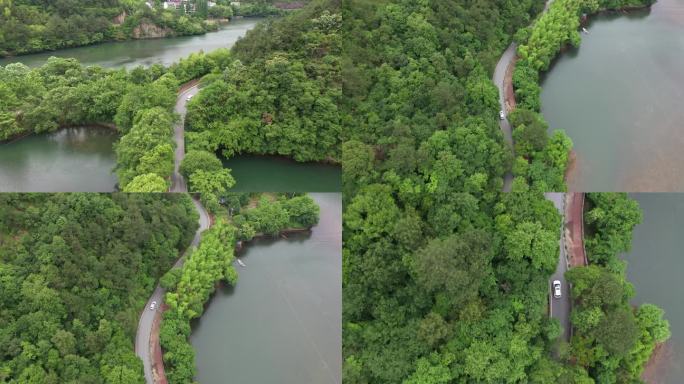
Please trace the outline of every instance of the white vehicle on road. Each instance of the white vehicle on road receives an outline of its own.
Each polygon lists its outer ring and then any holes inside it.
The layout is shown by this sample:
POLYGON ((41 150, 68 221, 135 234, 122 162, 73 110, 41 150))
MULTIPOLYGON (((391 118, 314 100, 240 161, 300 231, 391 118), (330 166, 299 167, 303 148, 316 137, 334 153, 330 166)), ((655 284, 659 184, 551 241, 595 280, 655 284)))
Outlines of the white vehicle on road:
POLYGON ((195 95, 190 94, 192 95, 189 95, 186 99, 186 101, 190 101, 193 97, 195 95))
POLYGON ((553 283, 553 293, 555 298, 560 298, 561 296, 561 282, 558 280, 554 280, 553 283))
POLYGON ((151 310, 155 310, 157 306, 157 302, 156 301, 152 301, 149 308, 151 310))
POLYGON ((504 120, 505 118, 505 114, 503 110, 502 109, 499 113, 500 120, 504 120))

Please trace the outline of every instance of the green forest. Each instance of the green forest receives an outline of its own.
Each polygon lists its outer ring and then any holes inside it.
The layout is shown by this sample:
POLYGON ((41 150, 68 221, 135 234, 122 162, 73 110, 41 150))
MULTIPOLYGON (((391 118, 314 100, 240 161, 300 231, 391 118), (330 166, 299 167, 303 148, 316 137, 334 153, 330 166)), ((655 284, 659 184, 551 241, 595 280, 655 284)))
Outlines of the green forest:
MULTIPOLYGON (((343 3, 342 124, 350 136, 343 144, 344 251, 343 268, 343 374, 345 383, 398 383, 413 384, 465 382, 500 383, 635 383, 655 344, 670 335, 661 309, 647 304, 633 310, 628 303, 632 293, 616 255, 630 242, 635 217, 612 215, 607 224, 617 226, 594 240, 597 259, 590 267, 570 271, 568 279, 577 278, 573 296, 577 303, 572 319, 581 325, 571 343, 560 343, 561 325, 548 317, 549 279, 558 262, 560 219, 557 211, 540 192, 565 189, 564 174, 573 144, 561 130, 548 135, 548 125, 535 107, 523 104, 510 114, 517 160, 504 145, 498 122, 498 91, 489 78, 501 53, 512 40, 520 42, 520 62, 526 62, 523 38, 533 40, 530 27, 543 9, 542 1, 376 1, 354 0, 343 3), (588 274, 609 266, 617 283, 610 299, 580 283, 597 276, 588 274), (510 168, 516 175, 512 194, 501 194, 503 174, 510 168), (614 335, 630 330, 632 339, 609 343, 602 331, 614 335), (634 327, 621 329, 623 320, 634 327)), ((565 0, 551 6, 550 15, 565 7, 565 0)))
POLYGON ((177 117, 173 110, 180 84, 226 66, 230 61, 230 52, 224 48, 207 54, 199 53, 193 54, 168 68, 158 65, 145 68, 110 70, 95 66, 82 66, 76 59, 51 58, 43 66, 32 69, 20 63, 0 67, 0 141, 37 133, 51 132, 61 128, 73 126, 104 126, 117 130, 121 137, 115 146, 117 158, 116 172, 121 190, 127 192, 165 192, 170 185, 170 178, 173 171, 175 143, 172 136, 177 117))
POLYGON ((320 209, 311 197, 303 195, 230 194, 226 207, 232 208, 233 216, 226 211, 219 215, 214 225, 203 233, 200 245, 188 255, 182 267, 172 269, 161 278, 161 285, 168 290, 165 301, 170 308, 164 312, 160 335, 166 376, 170 384, 184 384, 192 382, 195 373, 194 350, 188 341, 191 331, 190 321, 202 315, 206 303, 216 288, 217 283, 222 282, 234 286, 238 279, 238 274, 233 265, 235 249, 238 241, 250 241, 256 236, 277 236, 283 230, 303 228, 310 228, 318 222, 320 209))
POLYGON ((633 227, 641 222, 642 216, 638 203, 625 194, 611 193, 592 193, 588 196, 588 207, 585 216, 586 230, 585 245, 590 266, 572 269, 565 275, 572 284, 573 310, 571 317, 575 332, 568 350, 564 353, 590 372, 597 383, 637 383, 644 367, 657 343, 662 343, 670 337, 669 325, 662 309, 652 304, 645 304, 635 307, 629 303, 634 294, 634 288, 626 279, 626 263, 618 257, 631 249, 633 227))
POLYGON ((136 38, 175 36, 201 34, 217 28, 216 23, 210 23, 205 20, 213 15, 224 17, 232 16, 232 9, 221 6, 210 14, 207 5, 207 0, 194 0, 190 2, 196 7, 196 12, 191 13, 181 9, 163 9, 161 0, 152 0, 153 7, 149 7, 144 0, 59 0, 55 1, 33 0, 0 0, 0 57, 68 48, 110 41, 124 40, 136 38), (146 34, 144 26, 151 26, 158 31, 153 34, 146 34))
POLYGON ((45 384, 86 383, 119 384, 144 383, 142 363, 134 352, 133 343, 139 316, 159 277, 171 267, 181 251, 189 244, 197 227, 198 217, 188 195, 128 194, 0 194, 0 328, 0 382, 15 384, 45 384))
POLYGON ((447 188, 463 191, 500 189, 503 185, 503 176, 509 170, 524 172, 526 177, 518 178, 512 187, 520 193, 531 188, 540 191, 565 189, 563 176, 571 143, 563 134, 547 138, 545 132, 534 129, 531 135, 519 134, 517 138, 529 150, 530 165, 514 164, 510 149, 504 143, 499 124, 498 90, 490 79, 497 61, 517 30, 528 25, 544 9, 541 1, 498 2, 482 0, 464 3, 444 0, 426 3, 406 1, 380 2, 358 0, 345 3, 343 18, 350 21, 344 23, 343 72, 343 124, 350 137, 343 145, 343 177, 353 181, 346 185, 377 183, 390 184, 408 193, 421 193, 447 188), (543 140, 534 141, 534 135, 539 131, 543 140))
POLYGON ((338 109, 341 94, 340 63, 342 18, 334 0, 318 0, 310 3, 302 10, 281 18, 260 23, 232 48, 233 62, 221 73, 214 73, 204 78, 202 91, 189 103, 186 122, 188 149, 220 153, 227 158, 240 153, 285 155, 299 161, 339 161, 341 154, 341 140, 343 136, 338 109))

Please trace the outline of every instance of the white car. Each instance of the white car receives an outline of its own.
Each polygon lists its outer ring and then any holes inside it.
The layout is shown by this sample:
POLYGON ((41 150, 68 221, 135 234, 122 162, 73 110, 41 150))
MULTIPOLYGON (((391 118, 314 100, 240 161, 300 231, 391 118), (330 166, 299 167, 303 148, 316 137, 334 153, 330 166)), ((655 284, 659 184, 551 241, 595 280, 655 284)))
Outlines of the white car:
POLYGON ((155 310, 157 306, 157 302, 156 301, 152 301, 149 308, 151 310, 155 310))
POLYGON ((501 120, 504 120, 505 118, 505 114, 503 110, 502 109, 499 113, 499 116, 501 120))
POLYGON ((555 298, 560 298, 561 296, 561 282, 558 280, 554 280, 553 283, 553 293, 555 298))
POLYGON ((195 95, 190 94, 192 95, 189 95, 186 99, 186 101, 190 101, 193 97, 195 95))

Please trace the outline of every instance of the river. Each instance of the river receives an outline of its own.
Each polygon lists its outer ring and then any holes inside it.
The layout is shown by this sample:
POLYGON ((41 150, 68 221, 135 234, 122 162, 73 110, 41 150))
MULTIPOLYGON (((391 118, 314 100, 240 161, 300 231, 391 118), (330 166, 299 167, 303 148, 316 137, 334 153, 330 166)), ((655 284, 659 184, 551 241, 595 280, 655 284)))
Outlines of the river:
POLYGON ((639 202, 643 213, 643 222, 635 228, 631 251, 623 256, 628 263, 627 270, 628 280, 634 285, 636 292, 633 302, 637 304, 646 302, 656 304, 665 310, 665 318, 669 321, 672 335, 659 357, 658 364, 654 365, 649 376, 649 384, 681 384, 684 376, 684 308, 681 304, 680 283, 684 270, 684 258, 682 258, 682 228, 684 228, 684 194, 674 194, 638 193, 630 195, 639 202))
POLYGON ((30 136, 8 144, 0 144, 0 192, 54 192, 71 191, 94 192, 113 192, 118 179, 113 172, 116 163, 116 157, 111 146, 117 137, 117 133, 110 129, 102 128, 81 128, 64 129, 53 133, 30 136))
POLYGON ((248 30, 252 29, 262 18, 233 19, 229 24, 223 26, 216 32, 212 32, 201 35, 156 39, 134 40, 105 43, 88 46, 0 59, 0 67, 15 62, 21 62, 30 67, 36 67, 45 63, 49 57, 72 57, 77 59, 84 65, 97 65, 109 68, 133 68, 139 66, 148 66, 159 63, 168 66, 192 53, 202 51, 208 52, 220 48, 230 48, 239 38, 244 36, 248 30))
POLYGON ((567 51, 558 58, 542 82, 542 111, 552 129, 564 129, 574 142, 577 160, 569 176, 568 189, 575 191, 684 191, 684 137, 681 133, 684 113, 681 102, 684 94, 684 0, 660 0, 650 9, 617 14, 604 14, 589 18, 588 34, 582 34, 581 47, 567 51))
POLYGON ((197 381, 202 384, 247 383, 274 384, 320 384, 341 382, 341 248, 342 239, 341 194, 337 193, 310 194, 321 207, 321 220, 310 235, 290 235, 289 239, 257 240, 247 245, 240 255, 247 267, 238 267, 239 280, 235 288, 220 288, 214 295, 201 318, 194 323, 190 340, 196 352, 197 381))

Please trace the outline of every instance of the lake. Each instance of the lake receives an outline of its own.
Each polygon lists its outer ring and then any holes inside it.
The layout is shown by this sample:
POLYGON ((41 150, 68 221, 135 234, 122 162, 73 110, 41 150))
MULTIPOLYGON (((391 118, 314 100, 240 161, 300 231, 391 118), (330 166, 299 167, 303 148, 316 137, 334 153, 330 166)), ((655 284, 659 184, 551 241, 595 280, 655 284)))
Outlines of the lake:
POLYGON ((639 202, 643 213, 643 222, 635 228, 631 251, 623 256, 627 263, 627 278, 635 286, 636 294, 632 303, 654 303, 665 310, 665 318, 669 321, 672 335, 666 344, 660 359, 654 369, 654 377, 650 377, 649 384, 680 384, 684 375, 684 309, 679 287, 680 279, 684 272, 684 259, 682 251, 682 233, 684 226, 684 194, 639 193, 630 195, 639 202))
POLYGON ((116 157, 112 147, 118 135, 114 130, 105 128, 82 127, 64 129, 51 133, 34 135, 5 144, 0 144, 0 192, 113 192, 117 183, 116 175, 112 172, 116 164, 116 157))
POLYGON ((4 66, 10 63, 21 62, 30 67, 36 67, 45 63, 50 56, 75 58, 85 65, 97 65, 109 68, 126 68, 130 69, 139 66, 149 66, 155 64, 161 64, 168 66, 195 52, 203 51, 208 52, 220 48, 230 48, 239 38, 244 36, 248 30, 252 29, 262 18, 233 19, 229 24, 223 26, 216 32, 212 32, 202 35, 155 39, 133 40, 118 42, 112 42, 80 47, 0 59, 0 66, 4 66))
POLYGON ((196 352, 197 382, 204 384, 249 383, 272 384, 341 383, 341 248, 342 244, 341 193, 310 194, 321 208, 320 222, 309 235, 288 235, 287 239, 261 239, 248 243, 240 255, 247 267, 238 267, 239 279, 235 288, 220 287, 211 299, 202 317, 194 323, 190 340, 196 352))
POLYGON ((241 192, 265 191, 270 192, 336 192, 341 190, 341 166, 318 163, 299 163, 283 157, 252 155, 239 155, 223 161, 224 166, 231 169, 236 184, 232 191, 241 192))
POLYGON ((684 123, 684 108, 682 108, 684 76, 684 0, 659 0, 651 9, 590 17, 589 34, 582 34, 582 43, 578 49, 570 49, 558 58, 542 82, 542 112, 552 129, 564 129, 574 142, 577 160, 570 174, 568 188, 573 191, 684 191, 684 135, 681 130, 684 123))

